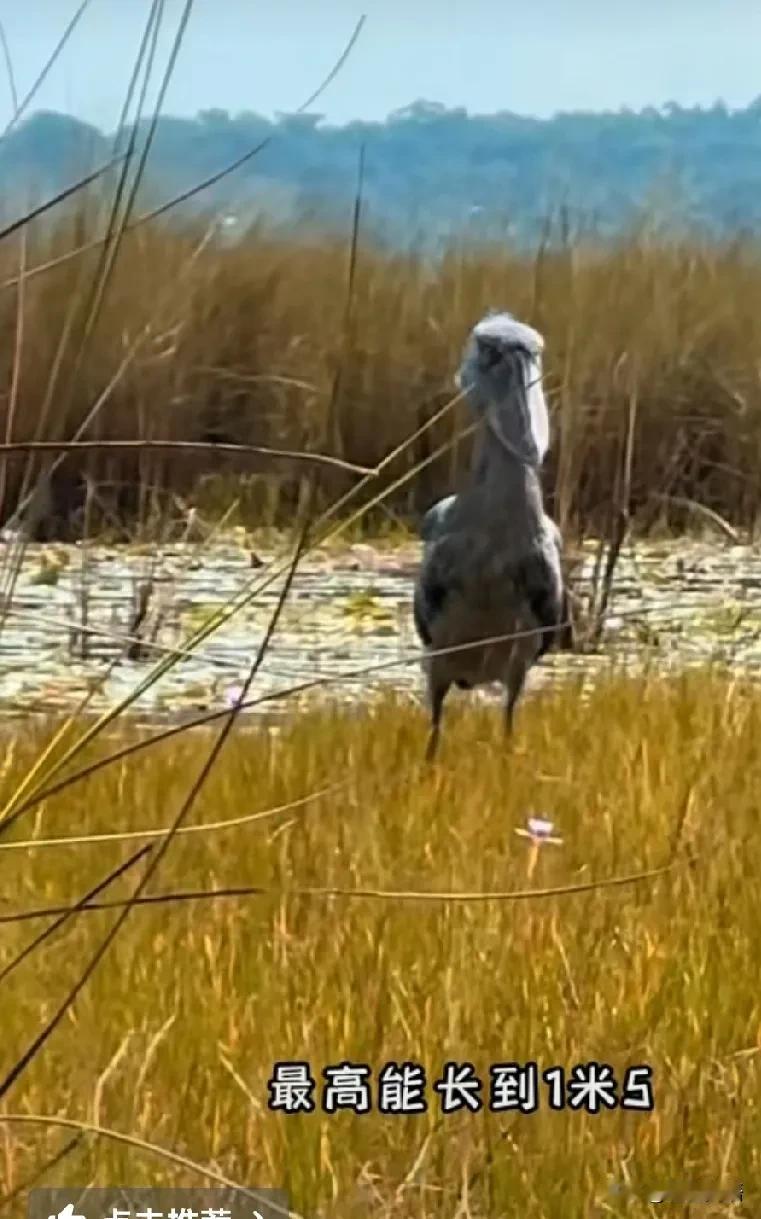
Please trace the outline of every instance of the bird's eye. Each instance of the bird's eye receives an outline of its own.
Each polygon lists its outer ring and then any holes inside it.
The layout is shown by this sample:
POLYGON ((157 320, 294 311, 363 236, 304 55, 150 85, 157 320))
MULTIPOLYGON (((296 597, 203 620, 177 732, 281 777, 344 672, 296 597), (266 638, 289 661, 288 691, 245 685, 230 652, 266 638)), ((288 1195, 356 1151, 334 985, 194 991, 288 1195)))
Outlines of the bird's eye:
POLYGON ((478 348, 480 362, 484 368, 489 369, 493 368, 499 361, 501 357, 501 352, 498 346, 483 341, 479 341, 478 348))

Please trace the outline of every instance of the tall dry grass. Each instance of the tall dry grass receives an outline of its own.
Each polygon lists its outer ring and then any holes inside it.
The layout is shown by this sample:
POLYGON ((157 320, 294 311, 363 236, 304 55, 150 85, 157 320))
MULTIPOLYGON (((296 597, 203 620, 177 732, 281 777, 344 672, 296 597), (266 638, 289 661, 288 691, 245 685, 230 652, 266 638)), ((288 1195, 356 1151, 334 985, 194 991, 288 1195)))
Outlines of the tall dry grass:
MULTIPOLYGON (((0 1193, 14 1192, 65 1148, 69 1151, 43 1175, 46 1184, 198 1184, 199 1173, 161 1156, 165 1149, 247 1187, 286 1184, 294 1210, 307 1215, 568 1219, 594 1214, 635 1215, 647 1208, 607 1193, 610 1180, 644 1191, 681 1183, 699 1189, 744 1182, 746 1215, 758 1214, 761 1179, 761 1000, 754 967, 761 946, 757 916, 761 703, 757 689, 705 672, 669 682, 609 678, 580 710, 578 691, 566 687, 525 705, 516 752, 504 753, 493 709, 452 713, 437 770, 420 766, 425 717, 408 706, 383 699, 361 715, 326 709, 287 724, 279 736, 250 732, 233 737, 196 803, 193 824, 248 819, 231 827, 177 837, 152 893, 254 886, 251 895, 137 907, 98 972, 0 1107, 0 1193), (491 1062, 536 1060, 543 1068, 589 1060, 654 1067, 655 1112, 551 1112, 441 1116, 432 1090, 429 1114, 416 1117, 319 1113, 295 1117, 267 1111, 267 1080, 277 1060, 309 1059, 316 1075, 331 1062, 420 1061, 433 1080, 446 1059, 472 1060, 483 1076, 491 1062), (671 870, 630 883, 520 901, 474 895, 580 885, 669 866, 671 870), (533 811, 554 819, 563 844, 542 847, 534 865, 530 845, 514 833, 533 811), (153 1143, 153 1150, 90 1132, 70 1147, 71 1128, 56 1128, 56 1115, 153 1143), (19 1122, 13 1116, 48 1115, 49 1127, 19 1122)), ((67 906, 145 841, 138 834, 170 823, 199 765, 198 742, 188 735, 103 771, 26 815, 0 843, 0 914, 67 906), (99 834, 124 834, 126 839, 8 849, 13 842, 99 834)), ((63 997, 115 915, 104 911, 77 915, 3 981, 2 1063, 11 1064, 63 997)), ((14 741, 0 770, 0 799, 8 797, 45 741, 39 730, 14 741)), ((0 924, 0 970, 46 925, 50 916, 0 924)), ((113 901, 124 891, 117 882, 102 896, 113 901)))
MULTIPOLYGON (((537 325, 547 337, 547 383, 556 436, 546 478, 553 511, 566 529, 606 528, 611 505, 624 501, 643 528, 663 518, 677 526, 685 521, 685 500, 695 501, 742 525, 754 527, 759 508, 761 297, 761 255, 750 243, 719 246, 670 243, 639 233, 613 246, 584 241, 526 256, 503 247, 453 248, 436 264, 413 254, 389 254, 359 241, 351 299, 347 299, 349 240, 276 239, 259 230, 229 249, 195 231, 146 226, 125 234, 113 277, 73 393, 66 393, 98 251, 92 250, 37 274, 33 269, 90 240, 97 229, 86 208, 47 233, 28 236, 22 310, 18 300, 19 252, 11 240, 0 245, 0 436, 16 441, 70 439, 121 364, 125 366, 85 437, 226 441, 326 452, 371 467, 452 395, 452 377, 466 332, 488 307, 506 307, 537 325), (622 474, 629 431, 632 437, 630 480, 622 474), (16 364, 13 426, 7 421, 16 364), (49 375, 60 365, 52 395, 49 375), (23 312, 23 344, 16 342, 23 312)), ((210 453, 112 452, 70 456, 54 482, 50 517, 59 533, 82 498, 76 487, 86 475, 102 501, 133 522, 174 507, 173 495, 187 502, 204 500, 203 479, 237 483, 252 519, 289 520, 305 471, 302 463, 210 453)), ((468 453, 463 447, 439 458, 389 500, 389 509, 404 516, 415 513, 453 485, 468 453)), ((406 451, 383 478, 396 478, 463 426, 464 406, 406 451)), ((320 495, 327 504, 351 485, 352 474, 326 467, 320 471, 320 495)), ((8 517, 29 455, 10 455, 3 517, 8 517)))

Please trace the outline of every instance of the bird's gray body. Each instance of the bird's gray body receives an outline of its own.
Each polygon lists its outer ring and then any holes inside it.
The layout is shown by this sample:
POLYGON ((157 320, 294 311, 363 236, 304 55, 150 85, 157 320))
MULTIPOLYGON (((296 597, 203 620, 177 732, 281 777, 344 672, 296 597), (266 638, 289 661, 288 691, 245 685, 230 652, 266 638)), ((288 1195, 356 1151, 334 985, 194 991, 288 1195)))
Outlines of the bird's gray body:
MULTIPOLYGON (((451 494, 431 506, 423 516, 420 529, 420 536, 424 542, 431 542, 440 534, 444 532, 445 526, 449 512, 455 503, 458 496, 451 494)), ((562 555, 563 547, 562 535, 556 523, 545 512, 544 517, 544 525, 556 548, 558 555, 562 555)))
POLYGON ((432 715, 429 755, 435 753, 443 701, 452 683, 466 689, 500 681, 506 688, 506 720, 509 725, 529 667, 551 646, 567 611, 561 564, 561 537, 556 525, 544 512, 539 470, 548 442, 547 415, 541 388, 541 335, 502 313, 486 318, 472 333, 459 376, 480 421, 469 485, 457 495, 438 502, 426 513, 421 530, 425 550, 414 594, 415 625, 427 651, 424 663, 432 715), (462 646, 492 639, 475 648, 462 646))

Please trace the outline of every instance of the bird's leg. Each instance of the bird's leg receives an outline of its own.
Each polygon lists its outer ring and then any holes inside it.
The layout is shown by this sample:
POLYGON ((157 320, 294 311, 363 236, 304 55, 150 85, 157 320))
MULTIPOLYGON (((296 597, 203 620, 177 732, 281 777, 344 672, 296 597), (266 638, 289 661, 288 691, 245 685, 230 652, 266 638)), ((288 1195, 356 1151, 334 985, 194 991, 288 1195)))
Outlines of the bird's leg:
POLYGON ((437 752, 440 733, 440 726, 444 701, 449 688, 449 683, 432 683, 429 687, 429 698, 431 713, 431 727, 425 755, 426 762, 433 761, 437 752))
POLYGON ((504 733, 507 740, 511 741, 514 730, 514 711, 520 692, 509 690, 506 697, 504 707, 504 733))
POLYGON ((432 726, 430 731, 425 753, 425 761, 430 764, 435 758, 438 748, 440 732, 440 725, 436 721, 432 726))
POLYGON ((504 723, 505 735, 508 740, 512 737, 514 721, 514 711, 524 687, 528 670, 528 662, 516 648, 511 656, 505 680, 506 694, 504 709, 504 723))

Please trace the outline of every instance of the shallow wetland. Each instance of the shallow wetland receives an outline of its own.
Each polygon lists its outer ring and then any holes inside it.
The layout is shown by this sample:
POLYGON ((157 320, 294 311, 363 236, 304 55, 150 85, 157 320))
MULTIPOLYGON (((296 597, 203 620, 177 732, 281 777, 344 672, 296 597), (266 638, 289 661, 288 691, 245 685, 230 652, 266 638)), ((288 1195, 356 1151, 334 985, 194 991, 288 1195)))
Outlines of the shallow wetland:
MULTIPOLYGON (((201 550, 194 543, 161 547, 33 546, 26 550, 0 634, 0 703, 7 715, 57 714, 75 707, 95 683, 88 707, 96 713, 116 704, 147 676, 155 662, 180 647, 231 597, 256 592, 246 604, 134 702, 131 710, 142 719, 171 718, 224 707, 233 698, 259 646, 284 579, 271 575, 288 563, 288 547, 276 541, 264 546, 235 538, 201 550), (125 655, 142 585, 152 584, 136 660, 125 655)), ((632 666, 648 663, 667 669, 711 661, 753 673, 761 667, 761 548, 748 544, 732 545, 712 538, 641 542, 624 549, 617 565, 601 648, 593 654, 555 654, 532 674, 533 687, 580 673, 591 678, 612 664, 632 666)), ((309 554, 300 565, 274 637, 252 691, 254 697, 315 682, 300 698, 331 695, 345 700, 389 684, 415 695, 421 689, 416 639, 411 618, 411 588, 419 552, 416 542, 393 546, 360 544, 309 554)), ((574 573, 573 586, 583 602, 592 579, 597 545, 588 542, 574 573)), ((264 703, 260 713, 271 714, 278 701, 264 703)))

